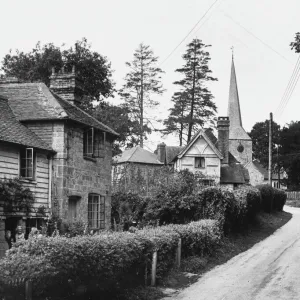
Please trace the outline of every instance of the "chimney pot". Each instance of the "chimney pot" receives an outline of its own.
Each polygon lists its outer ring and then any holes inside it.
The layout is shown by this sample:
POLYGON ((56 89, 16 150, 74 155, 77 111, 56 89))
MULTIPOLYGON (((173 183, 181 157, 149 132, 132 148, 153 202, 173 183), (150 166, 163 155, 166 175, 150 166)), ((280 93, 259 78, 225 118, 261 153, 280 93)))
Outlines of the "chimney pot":
POLYGON ((162 143, 158 144, 157 149, 157 156, 159 161, 165 164, 166 160, 166 145, 163 141, 162 143))

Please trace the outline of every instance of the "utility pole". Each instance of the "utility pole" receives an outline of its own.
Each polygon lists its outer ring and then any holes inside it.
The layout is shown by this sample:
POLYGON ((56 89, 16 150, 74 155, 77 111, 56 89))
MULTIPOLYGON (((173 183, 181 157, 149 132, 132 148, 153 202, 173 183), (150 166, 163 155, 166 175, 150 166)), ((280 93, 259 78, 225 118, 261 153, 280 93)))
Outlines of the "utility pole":
POLYGON ((270 113, 269 128, 269 167, 268 171, 269 179, 269 183, 272 187, 272 138, 273 132, 272 134, 273 120, 273 115, 274 114, 270 113))

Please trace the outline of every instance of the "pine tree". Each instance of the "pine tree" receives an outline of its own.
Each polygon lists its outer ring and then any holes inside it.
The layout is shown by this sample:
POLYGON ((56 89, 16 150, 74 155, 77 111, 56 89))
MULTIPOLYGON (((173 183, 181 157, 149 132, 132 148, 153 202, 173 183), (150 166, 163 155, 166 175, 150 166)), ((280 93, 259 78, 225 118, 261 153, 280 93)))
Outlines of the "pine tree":
POLYGON ((164 123, 167 124, 174 122, 183 130, 179 132, 182 140, 183 131, 187 130, 187 142, 191 141, 192 134, 201 127, 208 124, 214 124, 215 119, 214 117, 217 110, 216 106, 213 100, 213 96, 207 87, 206 82, 218 80, 210 75, 212 72, 209 68, 208 63, 210 59, 210 55, 206 48, 210 47, 210 45, 206 45, 199 39, 195 39, 187 45, 187 50, 183 56, 182 56, 185 61, 183 67, 175 70, 177 72, 183 75, 183 79, 182 79, 173 83, 180 87, 180 92, 173 96, 174 107, 171 110, 169 117, 164 123), (183 97, 177 97, 180 93, 183 97), (181 110, 177 108, 181 106, 181 110))
POLYGON ((159 103, 152 98, 153 94, 160 95, 165 91, 162 86, 160 74, 164 72, 157 66, 158 57, 155 57, 153 52, 150 47, 141 43, 134 53, 134 58, 132 62, 127 62, 126 64, 130 69, 125 78, 125 84, 119 93, 131 109, 134 117, 139 123, 140 130, 139 137, 140 146, 143 147, 143 142, 147 133, 151 132, 149 126, 149 122, 145 116, 145 109, 157 106, 159 103))

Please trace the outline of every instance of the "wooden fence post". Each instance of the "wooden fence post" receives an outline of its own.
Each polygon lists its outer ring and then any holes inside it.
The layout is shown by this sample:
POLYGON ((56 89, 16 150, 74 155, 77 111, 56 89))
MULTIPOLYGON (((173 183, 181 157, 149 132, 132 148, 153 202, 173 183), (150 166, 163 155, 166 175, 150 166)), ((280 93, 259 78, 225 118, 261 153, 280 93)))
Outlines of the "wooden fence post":
POLYGON ((25 282, 25 299, 28 300, 32 300, 32 282, 33 281, 29 280, 25 282))
POLYGON ((176 265, 179 269, 180 268, 181 262, 181 255, 182 243, 182 239, 180 238, 179 237, 178 244, 176 251, 176 265))
POLYGON ((156 282, 156 277, 157 261, 157 251, 155 251, 154 253, 153 251, 152 258, 152 262, 151 279, 151 286, 155 286, 156 282))

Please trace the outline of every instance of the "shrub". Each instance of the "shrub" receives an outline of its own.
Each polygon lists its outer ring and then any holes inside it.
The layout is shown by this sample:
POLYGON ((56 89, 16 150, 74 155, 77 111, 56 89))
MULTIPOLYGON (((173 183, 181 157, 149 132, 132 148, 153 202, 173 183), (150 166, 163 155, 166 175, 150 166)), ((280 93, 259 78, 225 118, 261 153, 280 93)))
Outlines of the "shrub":
POLYGON ((259 185, 255 187, 258 188, 261 194, 262 204, 262 208, 265 212, 270 213, 271 213, 273 209, 274 194, 274 190, 271 185, 266 184, 262 185, 259 185))
MULTIPOLYGON (((104 295, 108 291, 113 292, 120 289, 138 285, 144 283, 145 262, 150 260, 153 251, 158 251, 158 259, 157 272, 158 278, 173 266, 175 259, 175 250, 178 244, 178 238, 182 237, 182 246, 183 257, 191 254, 208 253, 218 244, 221 235, 217 221, 209 220, 203 220, 185 225, 171 225, 141 230, 137 230, 135 233, 123 232, 104 233, 96 236, 79 236, 68 238, 63 236, 51 237, 34 237, 16 244, 9 250, 4 258, 0 260, 0 286, 4 286, 9 280, 32 279, 34 295, 49 296, 70 296, 78 286, 90 287, 98 291, 98 295, 104 295)), ((110 294, 110 299, 115 299, 110 294)), ((148 268, 150 272, 150 263, 148 268)))
POLYGON ((287 195, 285 192, 279 189, 274 189, 274 210, 281 211, 282 211, 285 204, 286 203, 287 195))
POLYGON ((184 225, 170 225, 162 227, 161 226, 162 230, 172 230, 177 232, 182 239, 182 253, 183 257, 198 255, 211 254, 216 246, 218 245, 222 235, 220 230, 218 221, 214 220, 199 220, 201 221, 194 222, 184 225))
POLYGON ((112 227, 115 230, 119 229, 122 230, 128 230, 131 225, 135 222, 137 223, 142 221, 146 206, 147 203, 145 199, 137 194, 129 192, 130 193, 121 192, 117 192, 112 194, 112 208, 111 217, 112 227))
POLYGON ((171 178, 170 177, 167 185, 159 186, 153 196, 148 199, 148 204, 145 219, 148 223, 156 225, 157 221, 160 225, 173 223, 174 224, 180 224, 187 223, 194 219, 195 198, 193 193, 196 187, 196 181, 194 175, 186 169, 177 173, 171 178))
POLYGON ((69 237, 74 237, 80 235, 88 234, 88 227, 86 223, 81 220, 73 220, 75 221, 70 221, 62 222, 61 226, 60 224, 61 229, 60 232, 65 235, 69 237))

